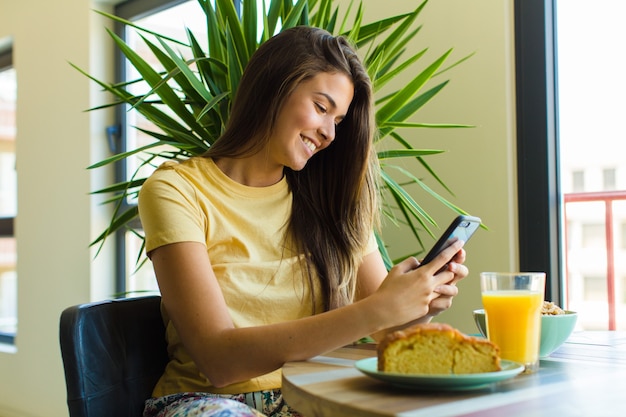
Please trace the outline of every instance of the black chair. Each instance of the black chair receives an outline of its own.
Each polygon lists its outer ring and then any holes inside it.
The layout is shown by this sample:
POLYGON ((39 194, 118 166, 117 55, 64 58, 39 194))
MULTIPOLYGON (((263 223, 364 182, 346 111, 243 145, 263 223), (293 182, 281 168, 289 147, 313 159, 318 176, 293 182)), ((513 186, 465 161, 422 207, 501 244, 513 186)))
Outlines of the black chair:
POLYGON ((60 342, 66 380, 67 400, 70 417, 138 417, 142 415, 145 400, 149 397, 168 360, 164 326, 160 312, 160 295, 147 297, 118 299, 73 306, 63 310, 60 321, 60 342))

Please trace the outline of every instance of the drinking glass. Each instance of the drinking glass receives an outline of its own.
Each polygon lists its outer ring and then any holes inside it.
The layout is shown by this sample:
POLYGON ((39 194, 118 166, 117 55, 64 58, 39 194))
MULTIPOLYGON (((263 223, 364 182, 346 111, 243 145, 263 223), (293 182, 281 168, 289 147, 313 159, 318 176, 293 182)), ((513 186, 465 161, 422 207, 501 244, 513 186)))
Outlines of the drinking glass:
POLYGON ((539 351, 541 328, 541 310, 544 298, 545 280, 545 272, 516 272, 512 273, 494 272, 481 272, 481 286, 482 300, 486 318, 488 339, 500 347, 500 358, 524 364, 526 373, 536 372, 539 366, 539 351))

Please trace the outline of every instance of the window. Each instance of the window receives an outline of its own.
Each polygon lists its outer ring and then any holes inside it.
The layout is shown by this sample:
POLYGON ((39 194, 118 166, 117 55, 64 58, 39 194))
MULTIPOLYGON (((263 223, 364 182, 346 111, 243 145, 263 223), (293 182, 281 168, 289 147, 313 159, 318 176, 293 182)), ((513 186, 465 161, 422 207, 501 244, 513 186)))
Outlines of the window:
MULTIPOLYGON (((157 1, 137 0, 123 3, 115 9, 115 14, 140 26, 176 39, 186 40, 185 27, 190 28, 200 41, 207 38, 201 34, 206 33, 206 23, 203 12, 197 0, 161 0, 157 1)), ((133 231, 119 231, 116 237, 117 255, 117 274, 116 290, 121 293, 128 293, 158 290, 151 264, 143 259, 137 259, 143 240, 133 231)), ((149 130, 156 130, 138 112, 125 110, 119 112, 118 118, 121 129, 114 129, 120 133, 118 149, 134 149, 153 141, 151 137, 138 131, 135 126, 149 130)), ((159 165, 160 161, 153 161, 150 167, 145 166, 140 168, 142 155, 140 154, 133 158, 128 158, 119 163, 116 169, 116 181, 124 181, 136 174, 139 167, 139 177, 146 177, 154 167, 159 165)), ((155 65, 159 64, 133 27, 120 28, 120 35, 145 59, 155 65)), ((120 72, 124 81, 135 80, 138 76, 132 65, 128 65, 120 53, 119 58, 120 72)), ((134 94, 150 91, 145 84, 133 84, 134 94)), ((135 230, 141 233, 140 224, 135 224, 135 230)), ((135 199, 124 203, 128 205, 136 204, 135 199)))
POLYGON ((583 328, 624 329, 626 325, 620 312, 626 308, 620 295, 625 255, 621 249, 619 225, 626 215, 622 204, 626 198, 626 182, 620 175, 624 172, 623 141, 614 135, 622 130, 618 122, 626 109, 621 99, 626 90, 622 75, 624 70, 624 53, 621 47, 626 36, 622 22, 626 12, 626 4, 617 1, 599 0, 590 8, 587 3, 580 0, 515 0, 516 81, 517 85, 518 162, 520 253, 520 267, 529 270, 544 270, 551 276, 546 289, 548 297, 555 301, 576 306, 579 311, 579 323, 583 328), (583 226, 585 218, 599 224, 607 218, 601 250, 606 256, 589 257, 584 247, 565 247, 576 242, 589 244, 600 231, 597 226, 583 226), (602 61, 603 79, 610 80, 610 88, 586 88, 579 83, 588 77, 591 65, 602 61), (572 193, 580 194, 577 200, 570 200, 572 193), (602 294, 603 301, 590 301, 598 298, 602 294), (585 59, 580 59, 583 50, 585 59))
POLYGON ((12 65, 12 50, 0 52, 0 343, 13 343, 17 328, 17 299, 16 244, 13 227, 15 217, 17 213, 17 184, 15 164, 16 114, 17 83, 15 70, 12 65))
POLYGON ((559 279, 562 275, 562 269, 560 203, 559 199, 560 187, 558 180, 557 142, 554 46, 554 0, 515 0, 514 5, 516 79, 518 208, 519 226, 519 265, 522 270, 547 272, 546 298, 562 305, 564 300, 563 288, 559 279))
MULTIPOLYGON (((184 28, 189 28, 194 34, 199 42, 206 41, 206 22, 205 15, 197 0, 129 0, 117 6, 114 13, 118 16, 131 21, 141 27, 150 29, 175 39, 187 40, 184 28)), ((121 231, 116 234, 116 260, 116 290, 120 293, 131 293, 139 291, 159 291, 151 265, 143 259, 137 260, 137 255, 141 250, 142 240, 134 231, 121 231)), ((122 110, 118 113, 119 127, 112 127, 110 133, 117 133, 116 153, 128 149, 134 149, 154 140, 134 128, 139 127, 154 130, 137 112, 122 110)), ((134 28, 120 27, 117 33, 124 39, 145 59, 156 65, 159 62, 155 59, 149 60, 152 55, 138 35, 134 28)), ((141 154, 134 158, 127 158, 120 162, 116 168, 116 182, 123 182, 133 177, 141 163, 141 154)), ((138 77, 131 65, 126 65, 125 59, 120 52, 117 58, 121 82, 130 81, 138 77)), ((146 177, 160 162, 153 160, 150 167, 142 167, 139 177, 146 177)), ((145 85, 134 84, 135 93, 149 91, 145 85)), ((236 10, 240 9, 240 0, 233 0, 236 10)), ((134 224, 135 232, 141 232, 141 224, 134 224)), ((127 207, 136 204, 136 201, 125 201, 127 207)), ((262 16, 262 7, 258 7, 258 14, 262 16)))
POLYGON ((572 172, 572 181, 573 179, 572 188, 573 192, 583 192, 585 188, 585 182, 584 171, 580 170, 579 170, 572 172))
POLYGON ((616 169, 614 168, 605 168, 607 169, 603 169, 603 190, 608 191, 617 189, 616 188, 616 169))

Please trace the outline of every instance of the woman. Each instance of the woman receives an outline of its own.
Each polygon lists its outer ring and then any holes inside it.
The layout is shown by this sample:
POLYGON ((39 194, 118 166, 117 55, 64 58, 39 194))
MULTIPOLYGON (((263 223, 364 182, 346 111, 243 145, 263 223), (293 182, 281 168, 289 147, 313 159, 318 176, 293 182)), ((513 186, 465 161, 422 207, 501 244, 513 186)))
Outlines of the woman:
POLYGON ((171 360, 147 404, 144 416, 213 415, 254 415, 260 411, 266 415, 297 416, 297 412, 285 405, 280 394, 280 368, 286 361, 303 360, 350 343, 366 335, 377 335, 390 329, 426 321, 449 307, 457 291, 455 283, 467 275, 461 242, 450 246, 438 259, 418 269, 419 261, 410 257, 387 272, 372 236, 378 217, 376 178, 377 166, 373 146, 372 88, 368 75, 353 48, 344 39, 315 28, 301 27, 286 30, 264 43, 252 57, 241 80, 225 133, 204 156, 162 165, 143 185, 139 200, 140 215, 146 235, 146 252, 152 261, 161 292, 171 360), (451 260, 448 269, 436 275, 437 270, 451 260))

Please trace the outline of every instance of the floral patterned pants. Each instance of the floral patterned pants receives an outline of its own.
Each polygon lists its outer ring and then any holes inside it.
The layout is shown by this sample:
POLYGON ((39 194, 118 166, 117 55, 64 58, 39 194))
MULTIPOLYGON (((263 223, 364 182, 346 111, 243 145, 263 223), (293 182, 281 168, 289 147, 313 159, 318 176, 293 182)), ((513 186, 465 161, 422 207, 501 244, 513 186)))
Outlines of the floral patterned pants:
POLYGON ((144 410, 143 417, 265 417, 304 417, 284 403, 280 390, 269 390, 243 394, 225 395, 199 392, 181 393, 155 398, 151 398, 146 401, 144 410))

